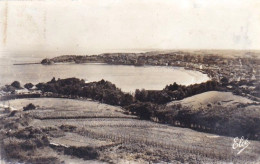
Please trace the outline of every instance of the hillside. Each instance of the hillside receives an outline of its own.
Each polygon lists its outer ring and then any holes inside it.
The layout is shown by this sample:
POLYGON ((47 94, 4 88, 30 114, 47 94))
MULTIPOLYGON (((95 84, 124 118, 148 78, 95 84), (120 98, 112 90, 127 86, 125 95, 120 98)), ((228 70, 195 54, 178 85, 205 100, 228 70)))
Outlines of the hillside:
POLYGON ((259 161, 257 152, 260 152, 260 143, 257 141, 249 141, 253 146, 249 146, 240 156, 236 156, 237 150, 231 150, 233 138, 194 131, 194 130, 155 123, 150 121, 139 120, 130 115, 126 115, 121 108, 99 103, 98 102, 51 98, 40 98, 38 99, 27 99, 11 100, 10 105, 21 110, 19 107, 31 103, 35 105, 37 109, 26 111, 19 111, 12 115, 8 115, 4 116, 0 119, 2 144, 3 151, 9 159, 13 161, 28 162, 36 163, 40 161, 44 163, 59 163, 63 161, 67 162, 78 163, 93 162, 98 163, 102 162, 107 163, 148 163, 149 161, 155 163, 169 162, 174 163, 212 163, 215 161, 228 161, 244 163, 246 161, 259 161))
POLYGON ((166 120, 172 120, 173 124, 203 131, 216 133, 219 134, 231 136, 244 136, 249 138, 260 139, 260 107, 258 102, 255 102, 243 97, 234 95, 228 92, 222 92, 212 91, 196 95, 182 100, 169 103, 167 105, 163 112, 168 113, 169 118, 166 120))
POLYGON ((244 104, 250 103, 254 103, 255 102, 251 100, 244 97, 239 96, 235 95, 230 92, 224 92, 212 91, 208 91, 210 92, 206 92, 189 97, 179 101, 174 101, 167 104, 167 106, 170 106, 176 104, 180 104, 184 107, 187 107, 194 110, 199 110, 202 108, 206 108, 206 109, 213 106, 219 106, 221 105, 223 107, 237 107, 235 106, 241 103, 244 104))

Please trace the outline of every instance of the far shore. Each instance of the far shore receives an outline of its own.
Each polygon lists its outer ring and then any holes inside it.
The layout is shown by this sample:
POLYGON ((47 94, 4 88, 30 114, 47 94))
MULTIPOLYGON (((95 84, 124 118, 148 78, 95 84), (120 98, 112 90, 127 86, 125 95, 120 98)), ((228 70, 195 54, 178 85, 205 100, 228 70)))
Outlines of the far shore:
POLYGON ((40 64, 42 63, 16 63, 14 64, 12 65, 29 65, 40 64))

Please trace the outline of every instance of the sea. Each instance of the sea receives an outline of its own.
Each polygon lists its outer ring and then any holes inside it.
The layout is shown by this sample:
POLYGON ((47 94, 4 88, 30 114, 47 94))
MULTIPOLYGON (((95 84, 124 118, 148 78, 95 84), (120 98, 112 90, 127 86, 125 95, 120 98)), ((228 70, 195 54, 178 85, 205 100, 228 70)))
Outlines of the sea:
MULTIPOLYGON (((14 80, 19 81, 23 85, 30 82, 34 84, 41 82, 45 82, 50 81, 54 76, 56 79, 61 78, 67 78, 74 77, 78 78, 83 79, 88 82, 98 81, 102 79, 109 81, 113 83, 124 92, 129 92, 133 93, 136 89, 159 90, 163 89, 167 85, 175 83, 183 85, 187 85, 204 82, 210 79, 207 75, 197 71, 190 70, 186 70, 180 67, 164 66, 140 66, 118 65, 111 65, 99 63, 84 64, 64 63, 49 65, 34 64, 30 65, 13 65, 19 63, 23 63, 40 62, 46 56, 42 55, 24 55, 19 54, 15 55, 13 54, 11 55, 0 55, 0 86, 11 84, 14 80)), ((51 58, 51 55, 47 56, 51 58)))

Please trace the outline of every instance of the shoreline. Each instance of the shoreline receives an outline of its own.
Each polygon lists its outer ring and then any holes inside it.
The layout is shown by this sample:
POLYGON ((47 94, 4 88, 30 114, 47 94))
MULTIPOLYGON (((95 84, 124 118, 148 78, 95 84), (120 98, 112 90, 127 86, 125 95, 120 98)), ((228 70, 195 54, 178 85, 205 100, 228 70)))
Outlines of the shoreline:
MULTIPOLYGON (((108 80, 114 83, 125 92, 133 92, 137 89, 158 90, 162 90, 166 85, 170 85, 174 82, 185 86, 193 84, 198 84, 212 79, 201 71, 196 70, 188 69, 184 67, 177 66, 153 65, 148 65, 138 66, 121 64, 99 63, 93 63, 95 62, 87 63, 78 63, 80 64, 69 62, 63 62, 61 63, 54 63, 48 67, 44 65, 43 66, 37 65, 36 68, 40 67, 39 71, 40 70, 44 69, 53 70, 61 68, 68 69, 72 67, 73 70, 77 70, 77 68, 82 68, 80 69, 89 68, 95 70, 95 66, 97 69, 104 70, 111 69, 116 71, 121 69, 121 68, 127 72, 129 69, 130 73, 130 79, 134 82, 130 85, 125 85, 119 81, 120 79, 124 80, 127 79, 127 74, 123 75, 121 73, 109 74, 104 76, 100 75, 94 75, 89 71, 83 71, 87 73, 80 73, 77 77, 84 79, 84 75, 88 81, 86 82, 91 82, 98 81, 102 79, 108 80), (146 81, 148 85, 144 83, 136 81, 136 83, 133 81, 137 78, 132 77, 141 74, 146 76, 147 78, 150 74, 152 79, 146 81), (157 74, 153 76, 153 72, 154 70, 157 74), (163 79, 157 77, 163 75, 163 79), (117 75, 121 76, 123 77, 117 77, 117 75), (156 82, 152 81, 153 78, 156 82), (162 83, 162 85, 158 84, 162 83)), ((52 78, 52 76, 42 76, 45 78, 33 79, 32 81, 28 80, 27 76, 25 74, 25 78, 23 77, 16 80, 23 79, 19 82, 24 83, 24 84, 30 82, 34 84, 40 83, 42 82, 46 82, 52 78)), ((2 85, 10 83, 14 80, 8 82, 7 80, 3 81, 2 85)), ((55 76, 58 78, 62 78, 64 77, 55 76)), ((69 75, 74 73, 72 71, 69 75)), ((72 76, 65 76, 68 77, 74 77, 72 76)), ((107 72, 106 70, 101 72, 107 72)))
MULTIPOLYGON (((197 69, 181 66, 171 66, 167 65, 169 66, 161 65, 152 65, 148 64, 142 65, 123 64, 115 64, 103 62, 86 62, 82 63, 68 62, 56 62, 58 63, 49 64, 52 65, 64 65, 62 64, 67 65, 71 64, 73 65, 75 64, 76 65, 80 64, 85 65, 85 64, 98 65, 113 65, 126 66, 143 67, 164 67, 181 69, 200 72, 203 74, 206 74, 209 78, 210 81, 212 78, 207 72, 201 69, 197 69)), ((27 65, 42 64, 40 63, 16 63, 14 64, 12 65, 27 65)))

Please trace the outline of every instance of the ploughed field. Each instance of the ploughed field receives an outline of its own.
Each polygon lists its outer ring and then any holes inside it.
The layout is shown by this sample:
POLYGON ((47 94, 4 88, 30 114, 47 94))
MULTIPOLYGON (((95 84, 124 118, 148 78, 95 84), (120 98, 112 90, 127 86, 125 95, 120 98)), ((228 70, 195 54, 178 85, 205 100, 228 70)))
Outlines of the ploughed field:
POLYGON ((21 112, 11 114, 3 114, 1 120, 2 154, 14 161, 22 161, 34 163, 41 160, 45 163, 59 163, 63 161, 67 162, 82 163, 86 162, 123 163, 129 162, 134 163, 162 162, 181 163, 186 162, 197 163, 231 162, 229 161, 242 163, 250 161, 255 162, 260 160, 258 157, 260 153, 260 141, 249 141, 250 144, 241 154, 237 155, 238 149, 234 150, 232 148, 234 138, 199 132, 186 128, 176 127, 138 119, 135 116, 129 115, 121 108, 92 101, 84 101, 67 99, 47 98, 40 98, 36 99, 20 99, 8 101, 11 106, 21 112), (30 103, 36 104, 36 109, 27 111, 21 111, 23 107, 30 103))

